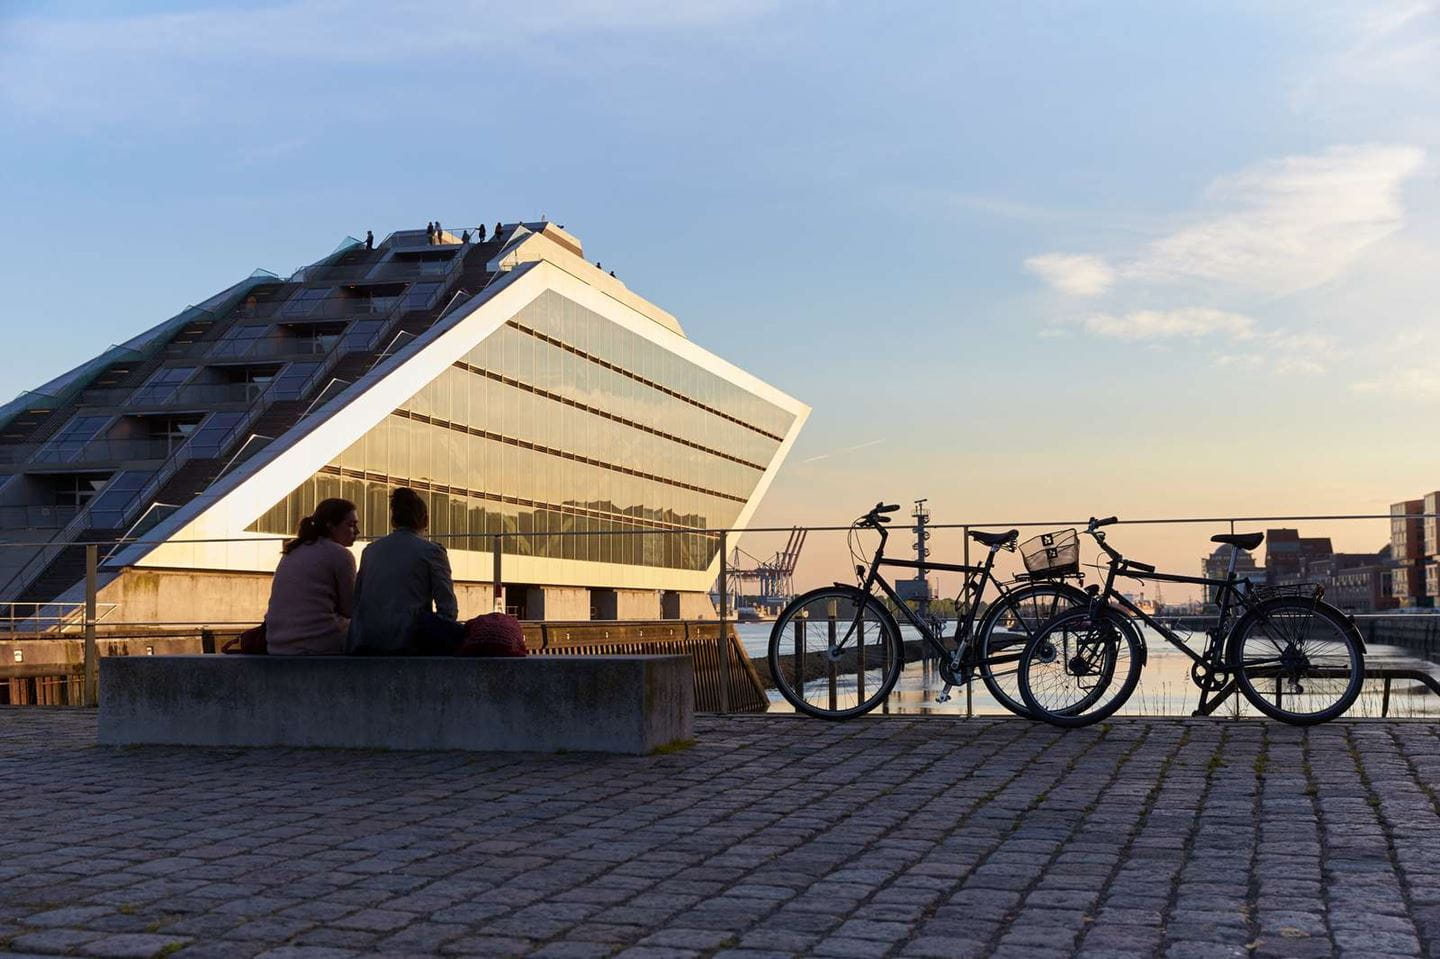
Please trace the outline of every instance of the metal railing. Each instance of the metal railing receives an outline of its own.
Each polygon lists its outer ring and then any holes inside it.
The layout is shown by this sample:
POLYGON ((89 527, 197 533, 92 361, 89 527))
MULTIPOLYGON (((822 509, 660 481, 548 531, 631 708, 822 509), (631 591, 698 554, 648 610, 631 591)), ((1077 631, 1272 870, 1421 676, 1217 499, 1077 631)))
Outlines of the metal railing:
MULTIPOLYGON (((592 530, 497 530, 434 533, 431 538, 450 542, 454 548, 482 552, 475 547, 484 543, 491 555, 490 593, 492 609, 504 610, 505 589, 504 573, 507 556, 543 557, 552 551, 534 549, 535 540, 561 537, 700 536, 713 547, 704 573, 716 570, 721 584, 729 580, 729 546, 738 536, 765 534, 790 535, 795 527, 754 527, 738 528, 673 528, 639 527, 592 530)), ((1241 524, 1318 523, 1367 520, 1391 522, 1397 518, 1387 513, 1377 514, 1149 518, 1124 521, 1124 525, 1136 527, 1176 524, 1204 525, 1233 530, 1241 524)), ((718 593, 714 665, 719 672, 718 711, 729 712, 729 645, 734 614, 728 589, 718 593)), ((1084 520, 1024 521, 984 523, 929 524, 930 531, 954 531, 961 536, 963 561, 969 564, 969 531, 979 529, 1084 526, 1084 520)), ((85 544, 87 595, 91 592, 101 570, 95 544, 85 544)), ((243 537, 184 541, 195 545, 240 542, 250 544, 283 537, 243 537)), ((1440 690, 1440 684, 1426 678, 1428 670, 1394 673, 1440 690)), ((99 618, 92 602, 78 624, 90 632, 99 618)), ((119 545, 159 545, 164 540, 145 540, 142 536, 128 535, 119 539, 119 545)), ((1389 687, 1392 674, 1375 676, 1385 680, 1386 689, 1381 713, 1388 714, 1390 707, 1389 687)), ((850 525, 807 527, 813 533, 849 531, 850 525)), ((1436 514, 1409 514, 1404 520, 1440 519, 1436 514)), ((0 547, 12 547, 23 544, 0 543, 0 547)))
POLYGON ((102 407, 127 412, 149 409, 166 409, 192 407, 208 409, 216 406, 253 402, 264 390, 269 382, 248 383, 196 384, 177 387, 145 386, 130 388, 108 388, 83 391, 79 400, 80 405, 102 407))
POLYGON ((61 529, 68 525, 81 510, 80 506, 15 505, 17 506, 0 506, 0 528, 9 529, 61 529))

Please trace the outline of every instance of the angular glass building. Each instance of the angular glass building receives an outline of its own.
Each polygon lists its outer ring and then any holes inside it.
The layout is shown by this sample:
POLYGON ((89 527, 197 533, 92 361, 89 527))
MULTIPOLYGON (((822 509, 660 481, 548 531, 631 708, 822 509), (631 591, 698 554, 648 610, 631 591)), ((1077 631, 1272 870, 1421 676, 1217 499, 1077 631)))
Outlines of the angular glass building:
POLYGON ((745 524, 809 414, 804 405, 690 342, 676 320, 585 260, 579 240, 551 223, 520 223, 479 244, 423 231, 399 231, 371 250, 353 241, 286 279, 262 272, 4 408, 0 441, 0 508, 6 539, 34 541, 33 548, 0 552, 4 597, 20 614, 28 603, 77 602, 83 589, 83 541, 103 541, 100 597, 110 622, 253 621, 262 615, 279 544, 320 499, 339 495, 358 504, 364 537, 388 532, 388 490, 403 484, 423 493, 431 507, 431 534, 449 547, 463 616, 503 606, 528 619, 651 619, 713 616, 707 593, 718 574, 718 538, 704 531, 745 524))

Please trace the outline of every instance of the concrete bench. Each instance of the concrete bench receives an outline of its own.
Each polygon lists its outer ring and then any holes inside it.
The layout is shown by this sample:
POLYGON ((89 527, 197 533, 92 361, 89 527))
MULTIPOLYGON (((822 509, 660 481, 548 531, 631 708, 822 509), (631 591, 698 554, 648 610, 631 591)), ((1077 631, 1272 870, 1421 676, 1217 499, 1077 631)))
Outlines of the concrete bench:
POLYGON ((691 657, 672 655, 536 656, 517 658, 183 656, 105 657, 100 660, 99 742, 109 745, 289 746, 411 750, 591 751, 642 754, 693 736, 694 687, 691 657))

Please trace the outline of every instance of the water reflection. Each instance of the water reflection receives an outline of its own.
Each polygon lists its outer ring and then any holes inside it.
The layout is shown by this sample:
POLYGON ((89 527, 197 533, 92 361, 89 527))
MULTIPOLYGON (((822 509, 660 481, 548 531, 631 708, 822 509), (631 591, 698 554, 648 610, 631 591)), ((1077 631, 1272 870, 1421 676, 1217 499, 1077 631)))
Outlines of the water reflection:
MULTIPOLYGON (((1149 657, 1134 695, 1116 715, 1180 717, 1191 716, 1198 703, 1199 691, 1190 678, 1191 660, 1152 631, 1145 631, 1149 657)), ((910 715, 984 716, 1011 715, 990 694, 979 678, 967 688, 954 689, 951 702, 941 704, 934 700, 944 684, 931 665, 909 663, 883 709, 884 713, 910 715)), ((1422 684, 1408 679, 1393 681, 1386 706, 1383 680, 1369 680, 1347 717, 1367 717, 1440 717, 1440 699, 1422 684)), ((770 623, 748 623, 737 626, 742 643, 754 658, 767 655, 770 623)), ((1403 661, 1408 665, 1415 662, 1413 654, 1399 647, 1371 644, 1367 653, 1367 667, 1403 661)), ((1262 715, 1238 694, 1228 698, 1213 715, 1227 717, 1258 717, 1262 715)), ((789 712, 792 708, 771 690, 771 712, 789 712)), ((902 626, 904 639, 919 639, 912 627, 902 626)), ((1204 637, 1192 637, 1191 647, 1198 649, 1204 637)), ((878 682, 878 675, 871 674, 866 682, 878 682)))

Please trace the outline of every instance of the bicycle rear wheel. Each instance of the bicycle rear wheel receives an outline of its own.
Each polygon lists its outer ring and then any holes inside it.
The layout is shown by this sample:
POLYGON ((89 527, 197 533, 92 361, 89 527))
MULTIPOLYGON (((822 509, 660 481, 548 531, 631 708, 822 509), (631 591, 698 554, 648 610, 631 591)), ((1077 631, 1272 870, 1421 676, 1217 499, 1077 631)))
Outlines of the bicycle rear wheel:
POLYGON ((1062 582, 1046 581, 1032 584, 1002 595, 987 609, 975 632, 975 642, 981 658, 979 670, 982 679, 992 696, 1009 711, 1025 718, 1033 718, 1021 696, 1018 683, 1019 662, 1026 644, 1046 624, 1060 613, 1086 604, 1089 597, 1080 589, 1062 582))
POLYGON ((890 613, 872 596, 852 587, 836 586, 817 589, 797 597, 782 612, 772 628, 768 653, 769 672, 778 691, 796 710, 816 717, 837 720, 852 718, 872 710, 886 699, 895 685, 903 667, 904 653, 899 629, 890 613))
POLYGON ((1358 696, 1364 681, 1364 658, 1359 637, 1342 612, 1318 600, 1301 597, 1277 597, 1263 602, 1236 623, 1230 646, 1231 667, 1240 691, 1255 708, 1271 718, 1297 725, 1318 724, 1344 715, 1358 696))
POLYGON ((1062 613, 1043 627, 1027 644, 1021 656, 1018 678, 1020 695, 1033 717, 1063 728, 1076 728, 1104 720, 1126 703, 1136 687, 1144 659, 1143 641, 1128 618, 1108 607, 1095 616, 1086 608, 1062 613))

